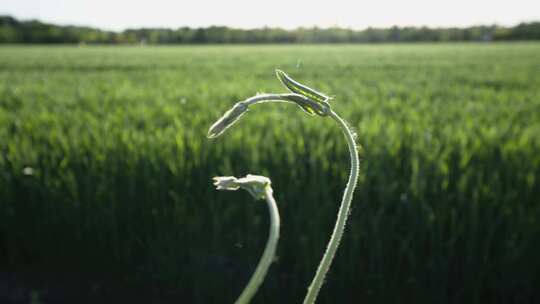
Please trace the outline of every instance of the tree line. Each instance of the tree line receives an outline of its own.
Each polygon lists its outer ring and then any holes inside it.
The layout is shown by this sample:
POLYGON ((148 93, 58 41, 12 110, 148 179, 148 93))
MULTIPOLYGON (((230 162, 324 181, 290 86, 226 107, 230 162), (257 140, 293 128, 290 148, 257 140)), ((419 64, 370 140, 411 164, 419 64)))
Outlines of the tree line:
POLYGON ((154 28, 129 29, 119 32, 101 30, 96 28, 76 26, 63 26, 46 23, 35 20, 21 21, 9 16, 0 16, 0 43, 68 43, 111 44, 199 44, 210 43, 214 44, 225 43, 365 43, 388 42, 412 42, 479 41, 532 40, 540 40, 540 22, 521 23, 512 27, 506 27, 494 25, 473 26, 464 28, 451 27, 446 28, 411 27, 369 28, 362 30, 355 30, 337 27, 329 28, 320 28, 316 27, 287 30, 278 28, 240 29, 221 26, 212 26, 204 28, 181 27, 176 29, 154 28))

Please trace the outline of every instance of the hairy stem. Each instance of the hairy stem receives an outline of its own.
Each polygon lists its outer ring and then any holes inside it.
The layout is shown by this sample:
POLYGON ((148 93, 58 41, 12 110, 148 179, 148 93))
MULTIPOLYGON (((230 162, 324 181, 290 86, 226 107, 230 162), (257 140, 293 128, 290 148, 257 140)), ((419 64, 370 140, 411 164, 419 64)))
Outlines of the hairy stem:
POLYGON ((310 304, 315 303, 317 297, 324 280, 325 276, 329 269, 338 247, 344 231, 354 191, 357 183, 359 168, 359 159, 356 145, 352 131, 347 125, 345 121, 334 112, 331 111, 329 116, 337 122, 342 130, 347 141, 351 160, 351 166, 349 178, 345 190, 334 229, 324 255, 319 265, 315 276, 309 288, 303 303, 306 304, 310 304))
POLYGON ((262 94, 256 95, 245 100, 245 101, 242 102, 247 106, 259 103, 270 102, 285 102, 289 103, 291 102, 288 98, 292 96, 294 96, 303 97, 303 96, 293 93, 283 93, 281 94, 262 94))
POLYGON ((274 258, 279 237, 280 223, 280 219, 278 209, 274 198, 272 194, 272 190, 270 186, 267 186, 265 190, 265 196, 270 216, 270 224, 268 240, 263 254, 256 269, 249 282, 235 303, 238 304, 242 304, 249 303, 251 299, 255 294, 259 287, 261 285, 274 258))

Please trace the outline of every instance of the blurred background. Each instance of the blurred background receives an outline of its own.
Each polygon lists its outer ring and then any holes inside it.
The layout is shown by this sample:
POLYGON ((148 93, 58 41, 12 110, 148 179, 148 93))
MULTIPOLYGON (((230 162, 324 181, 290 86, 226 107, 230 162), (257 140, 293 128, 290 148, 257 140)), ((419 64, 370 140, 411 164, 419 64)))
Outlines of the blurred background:
POLYGON ((540 5, 535 1, 518 0, 508 3, 485 1, 380 1, 371 3, 336 0, 325 4, 306 1, 216 1, 178 2, 158 0, 144 3, 125 1, 4 0, 0 5, 0 303, 233 303, 248 280, 263 250, 268 232, 267 207, 243 192, 216 192, 211 183, 212 176, 258 174, 271 177, 283 223, 277 258, 253 303, 301 303, 330 236, 350 167, 346 142, 337 126, 327 118, 311 117, 292 104, 258 104, 233 127, 215 141, 205 138, 209 126, 235 103, 259 92, 286 93, 274 75, 274 68, 282 69, 299 81, 333 97, 331 105, 357 132, 362 155, 361 174, 343 241, 317 302, 321 303, 538 303, 540 282, 540 5))

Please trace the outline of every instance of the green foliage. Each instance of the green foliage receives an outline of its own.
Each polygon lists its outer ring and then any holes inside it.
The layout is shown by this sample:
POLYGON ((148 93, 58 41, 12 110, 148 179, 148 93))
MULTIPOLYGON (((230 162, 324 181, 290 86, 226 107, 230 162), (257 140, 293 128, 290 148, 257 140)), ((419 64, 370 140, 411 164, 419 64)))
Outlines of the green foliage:
POLYGON ((512 27, 506 27, 494 25, 476 26, 465 28, 440 28, 412 27, 368 28, 364 30, 354 30, 336 27, 328 28, 300 28, 293 30, 286 30, 278 28, 266 28, 246 30, 219 26, 212 26, 205 28, 194 28, 184 27, 176 29, 156 28, 148 28, 130 29, 120 32, 106 31, 94 28, 48 24, 33 20, 29 21, 19 21, 9 16, 0 16, 0 43, 53 43, 128 44, 192 44, 255 43, 259 44, 270 43, 359 43, 449 41, 487 41, 510 40, 540 40, 540 22, 521 23, 512 27))
POLYGON ((311 118, 289 105, 276 105, 243 117, 242 128, 230 129, 226 139, 206 140, 207 127, 235 102, 260 91, 273 92, 282 90, 272 71, 278 66, 333 97, 332 108, 344 115, 361 136, 357 140, 363 147, 360 181, 345 235, 320 299, 321 303, 344 303, 352 297, 360 302, 408 302, 437 303, 534 302, 540 282, 540 73, 540 45, 535 43, 471 44, 356 46, 174 47, 0 47, 0 269, 93 270, 128 278, 132 282, 159 282, 181 293, 187 303, 232 302, 252 272, 264 244, 267 226, 264 204, 253 204, 249 196, 215 192, 209 183, 212 176, 256 172, 271 177, 283 219, 279 257, 258 297, 268 303, 300 302, 330 234, 347 176, 348 153, 339 130, 331 120, 311 118))

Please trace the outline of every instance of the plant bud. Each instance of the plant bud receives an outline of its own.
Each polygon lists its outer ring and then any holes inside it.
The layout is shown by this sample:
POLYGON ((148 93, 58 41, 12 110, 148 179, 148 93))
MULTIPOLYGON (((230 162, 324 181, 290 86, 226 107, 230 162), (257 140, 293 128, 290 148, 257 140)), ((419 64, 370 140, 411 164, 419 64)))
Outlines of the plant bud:
POLYGON ((322 116, 327 116, 330 112, 330 105, 326 101, 320 102, 316 102, 304 96, 295 94, 291 94, 283 97, 287 100, 296 103, 303 111, 310 115, 314 115, 316 114, 322 116))
POLYGON ((207 136, 209 138, 214 138, 220 135, 228 128, 232 125, 248 110, 248 106, 242 102, 238 102, 210 127, 207 136))
POLYGON ((313 100, 317 102, 325 102, 331 98, 315 90, 296 81, 290 77, 284 72, 276 68, 276 75, 277 77, 287 89, 293 93, 299 94, 304 96, 309 99, 313 100))

